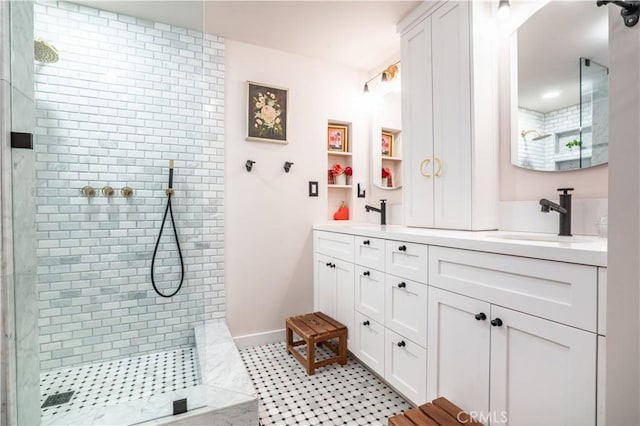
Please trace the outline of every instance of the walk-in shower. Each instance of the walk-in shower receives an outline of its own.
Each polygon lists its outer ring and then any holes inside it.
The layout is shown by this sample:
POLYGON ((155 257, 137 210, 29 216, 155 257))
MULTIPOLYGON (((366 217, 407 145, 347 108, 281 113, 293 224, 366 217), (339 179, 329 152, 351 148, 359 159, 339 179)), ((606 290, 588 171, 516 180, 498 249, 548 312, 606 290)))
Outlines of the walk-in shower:
POLYGON ((224 318, 223 217, 223 157, 224 40, 203 31, 202 14, 188 28, 68 2, 11 2, 1 6, 15 8, 11 21, 12 81, 20 90, 15 93, 12 114, 27 119, 20 131, 33 134, 33 149, 14 152, 13 188, 14 228, 32 231, 14 235, 13 257, 18 266, 29 263, 16 286, 16 356, 17 407, 12 407, 17 424, 101 423, 101 412, 123 404, 139 417, 119 420, 125 423, 149 420, 189 393, 189 410, 206 403, 193 397, 194 386, 203 386, 194 328, 224 318), (180 188, 174 193, 165 193, 167 162, 175 159, 176 175, 170 166, 170 187, 180 188), (136 409, 136 404, 163 404, 154 413, 136 409), (159 231, 168 214, 174 231, 159 231), (85 187, 113 189, 109 191, 82 192, 85 187))

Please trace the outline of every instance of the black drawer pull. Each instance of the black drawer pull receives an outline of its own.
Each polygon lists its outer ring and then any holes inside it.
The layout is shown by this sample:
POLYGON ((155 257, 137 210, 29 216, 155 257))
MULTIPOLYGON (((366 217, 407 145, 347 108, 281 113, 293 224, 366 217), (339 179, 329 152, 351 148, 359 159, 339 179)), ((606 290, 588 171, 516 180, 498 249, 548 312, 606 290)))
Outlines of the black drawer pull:
POLYGON ((397 343, 397 346, 400 347, 405 347, 406 345, 407 344, 403 341, 401 341, 397 343))
POLYGON ((364 271, 363 274, 363 276, 370 276, 370 271, 364 271))
POLYGON ((364 240, 363 243, 363 245, 370 245, 370 240, 364 240))
POLYGON ((497 318, 493 320, 492 319, 491 324, 492 326, 496 326, 499 327, 503 325, 503 323, 501 319, 499 318, 497 318))
POLYGON ((329 262, 330 263, 326 263, 326 266, 331 267, 332 264, 329 262))
POLYGON ((400 246, 399 246, 398 250, 400 251, 404 251, 403 252, 407 250, 407 247, 404 245, 400 246))
POLYGON ((482 312, 475 315, 475 319, 479 321, 482 320, 486 320, 486 315, 482 312))
POLYGON ((370 324, 371 323, 367 320, 363 322, 362 325, 365 326, 369 326, 370 324))
POLYGON ((406 288, 406 283, 404 282, 400 282, 402 283, 399 283, 397 287, 400 288, 406 288))

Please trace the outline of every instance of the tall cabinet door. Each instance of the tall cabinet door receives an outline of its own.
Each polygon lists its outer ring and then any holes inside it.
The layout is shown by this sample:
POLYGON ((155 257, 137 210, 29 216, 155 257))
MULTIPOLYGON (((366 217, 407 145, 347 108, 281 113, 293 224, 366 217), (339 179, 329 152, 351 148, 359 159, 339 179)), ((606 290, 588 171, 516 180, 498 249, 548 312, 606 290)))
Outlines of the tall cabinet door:
POLYGON ((488 413, 489 407, 489 377, 490 329, 492 328, 489 324, 490 304, 429 286, 428 293, 428 320, 429 328, 427 344, 428 349, 427 366, 427 401, 443 396, 468 411, 488 413))
POLYGON ((402 64, 403 68, 402 91, 403 162, 405 194, 412 194, 404 199, 406 225, 411 226, 433 227, 433 120, 432 116, 433 112, 432 97, 431 19, 429 16, 403 35, 401 45, 402 64))
POLYGON ((491 413, 506 413, 509 425, 533 424, 582 425, 594 424, 596 420, 596 335, 585 331, 504 308, 492 306, 491 316, 493 320, 500 319, 501 325, 491 327, 491 413))
MULTIPOLYGON (((335 305, 334 318, 346 326, 348 330, 348 336, 349 346, 354 340, 352 334, 354 331, 354 265, 345 261, 335 260, 334 262, 336 266, 334 269, 335 273, 335 305)), ((349 349, 354 350, 350 346, 349 349)))
POLYGON ((335 292, 334 285, 334 267, 335 261, 336 260, 322 254, 314 253, 314 311, 320 311, 332 317, 334 310, 334 296, 335 292))
POLYGON ((435 11, 432 17, 433 103, 437 107, 433 109, 434 200, 434 224, 436 228, 471 229, 471 172, 471 106, 470 83, 470 2, 462 1, 447 3, 435 11))

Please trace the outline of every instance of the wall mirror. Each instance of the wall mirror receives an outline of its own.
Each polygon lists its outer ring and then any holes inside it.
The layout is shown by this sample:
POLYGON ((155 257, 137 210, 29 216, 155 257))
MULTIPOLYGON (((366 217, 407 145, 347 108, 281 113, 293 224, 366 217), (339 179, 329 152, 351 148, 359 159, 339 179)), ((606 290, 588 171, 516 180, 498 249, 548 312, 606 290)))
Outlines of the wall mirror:
POLYGON ((516 166, 541 171, 563 171, 585 168, 608 163, 608 14, 592 2, 555 0, 547 3, 532 15, 513 33, 511 41, 511 163, 516 166))

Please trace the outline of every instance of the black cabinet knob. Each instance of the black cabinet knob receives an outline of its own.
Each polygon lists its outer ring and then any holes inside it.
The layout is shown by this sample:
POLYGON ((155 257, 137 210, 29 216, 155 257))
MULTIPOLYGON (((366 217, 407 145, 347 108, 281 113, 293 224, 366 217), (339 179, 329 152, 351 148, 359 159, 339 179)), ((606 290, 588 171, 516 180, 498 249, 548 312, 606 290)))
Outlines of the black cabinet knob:
POLYGON ((482 312, 475 315, 475 319, 479 321, 482 320, 486 320, 486 315, 482 312))
POLYGON ((501 319, 500 318, 496 318, 490 322, 492 326, 498 326, 496 327, 502 326, 503 323, 501 319))
POLYGON ((369 326, 370 324, 371 323, 367 320, 363 322, 362 325, 365 326, 369 326))
POLYGON ((398 250, 401 251, 406 251, 407 249, 405 245, 401 245, 403 246, 399 246, 398 250))
POLYGON ((399 283, 397 287, 400 288, 406 288, 406 283, 404 282, 400 282, 402 283, 399 283))
POLYGON ((364 271, 363 274, 363 276, 370 276, 370 271, 364 271))
POLYGON ((364 240, 363 243, 363 245, 370 245, 370 240, 364 240))
POLYGON ((403 341, 401 341, 397 343, 397 346, 400 347, 405 347, 406 345, 407 344, 403 341))
POLYGON ((326 266, 331 267, 332 264, 329 262, 330 263, 326 263, 326 266))

